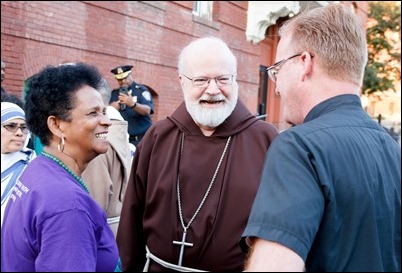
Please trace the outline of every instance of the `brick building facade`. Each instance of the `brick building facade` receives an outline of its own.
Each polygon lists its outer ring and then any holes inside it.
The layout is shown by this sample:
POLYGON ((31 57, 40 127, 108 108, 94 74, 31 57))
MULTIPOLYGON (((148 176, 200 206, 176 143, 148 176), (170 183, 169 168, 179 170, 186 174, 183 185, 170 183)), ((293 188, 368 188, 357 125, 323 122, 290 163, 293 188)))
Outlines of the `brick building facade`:
MULTIPOLYGON (((8 91, 22 98, 24 81, 48 64, 55 65, 65 62, 83 61, 97 66, 113 88, 117 86, 110 69, 122 64, 134 64, 133 73, 134 79, 152 88, 154 92, 155 108, 154 120, 160 120, 171 114, 183 98, 177 75, 177 57, 181 48, 196 37, 211 35, 220 37, 227 42, 238 59, 238 80, 240 88, 240 97, 246 104, 251 112, 263 116, 280 128, 286 127, 280 119, 280 98, 273 93, 273 83, 268 82, 264 68, 273 63, 278 39, 276 33, 278 24, 300 9, 301 2, 307 8, 326 4, 328 1, 275 1, 271 2, 237 1, 209 1, 212 7, 211 19, 206 19, 195 14, 194 8, 197 3, 207 1, 67 1, 1 1, 1 58, 6 64, 6 78, 2 85, 8 91), (290 3, 293 7, 283 9, 290 3)), ((367 2, 353 2, 345 1, 341 4, 352 6, 361 18, 364 25, 367 15, 367 2)))

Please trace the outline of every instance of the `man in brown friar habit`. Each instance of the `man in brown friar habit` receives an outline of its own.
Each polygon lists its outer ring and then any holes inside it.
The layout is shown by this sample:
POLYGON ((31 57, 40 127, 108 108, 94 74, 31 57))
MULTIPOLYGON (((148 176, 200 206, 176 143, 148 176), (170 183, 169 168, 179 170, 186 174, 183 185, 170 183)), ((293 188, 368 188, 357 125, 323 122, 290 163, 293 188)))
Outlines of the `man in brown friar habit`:
POLYGON ((246 224, 251 207, 259 185, 263 162, 269 146, 278 133, 277 129, 271 124, 257 119, 238 98, 238 85, 236 80, 237 66, 236 58, 224 41, 213 37, 205 37, 192 42, 181 51, 178 64, 178 78, 183 91, 184 100, 171 116, 152 125, 137 148, 123 205, 117 239, 120 254, 124 271, 149 271, 154 272, 171 270, 176 271, 242 271, 246 255, 239 246, 239 241, 246 224))

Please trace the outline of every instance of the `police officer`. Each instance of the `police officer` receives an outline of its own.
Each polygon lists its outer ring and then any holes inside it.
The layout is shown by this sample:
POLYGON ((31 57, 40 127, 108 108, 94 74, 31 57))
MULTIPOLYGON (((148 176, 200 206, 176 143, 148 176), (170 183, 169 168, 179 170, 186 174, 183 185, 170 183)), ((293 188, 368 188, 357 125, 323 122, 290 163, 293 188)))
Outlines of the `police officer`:
POLYGON ((111 70, 119 85, 119 88, 112 90, 111 105, 118 109, 121 114, 128 123, 129 142, 137 146, 140 141, 152 123, 151 116, 154 112, 153 100, 150 91, 145 86, 134 81, 132 75, 132 65, 122 65, 124 66, 119 66, 111 70))

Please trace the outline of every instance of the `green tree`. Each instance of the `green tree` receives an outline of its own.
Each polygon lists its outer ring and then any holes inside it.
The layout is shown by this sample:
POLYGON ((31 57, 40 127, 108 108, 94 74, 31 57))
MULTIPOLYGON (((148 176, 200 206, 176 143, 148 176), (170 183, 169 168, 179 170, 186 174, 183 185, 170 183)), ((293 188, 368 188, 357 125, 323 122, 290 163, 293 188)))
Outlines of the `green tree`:
POLYGON ((370 9, 368 17, 370 26, 367 30, 368 56, 368 62, 365 71, 363 83, 363 94, 371 94, 377 92, 382 92, 388 90, 392 90, 396 91, 395 86, 395 81, 401 79, 401 54, 400 50, 401 34, 400 30, 401 20, 401 7, 399 1, 387 1, 383 2, 375 1, 369 1, 370 9))

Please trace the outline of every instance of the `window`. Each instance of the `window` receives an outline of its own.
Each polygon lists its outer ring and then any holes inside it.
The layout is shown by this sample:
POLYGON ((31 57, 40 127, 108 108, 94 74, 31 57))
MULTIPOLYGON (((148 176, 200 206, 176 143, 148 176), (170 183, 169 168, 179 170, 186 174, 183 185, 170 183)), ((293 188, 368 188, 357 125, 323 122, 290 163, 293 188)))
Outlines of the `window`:
POLYGON ((212 20, 212 13, 213 1, 195 1, 194 3, 194 7, 193 14, 195 14, 197 16, 210 20, 212 20))

